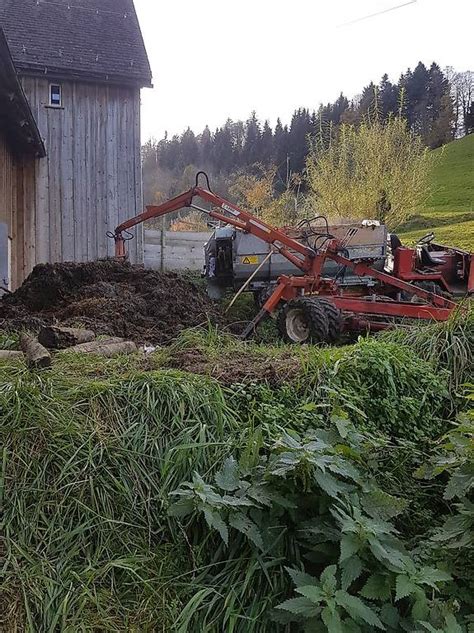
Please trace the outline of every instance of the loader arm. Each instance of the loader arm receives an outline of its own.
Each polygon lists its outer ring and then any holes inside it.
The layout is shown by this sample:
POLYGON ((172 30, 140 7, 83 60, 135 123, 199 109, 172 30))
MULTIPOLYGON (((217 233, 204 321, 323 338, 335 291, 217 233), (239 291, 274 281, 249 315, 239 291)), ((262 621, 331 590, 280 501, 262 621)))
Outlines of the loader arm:
POLYGON ((198 176, 195 187, 159 205, 147 206, 146 211, 118 225, 113 234, 115 242, 115 257, 123 259, 127 257, 125 243, 128 239, 122 234, 131 228, 150 219, 158 218, 184 208, 192 208, 201 212, 212 218, 229 224, 240 230, 253 234, 272 246, 277 251, 303 272, 308 272, 316 255, 315 251, 287 235, 283 232, 271 226, 211 191, 197 186, 198 176), (214 207, 209 210, 195 205, 193 201, 197 197, 214 207))

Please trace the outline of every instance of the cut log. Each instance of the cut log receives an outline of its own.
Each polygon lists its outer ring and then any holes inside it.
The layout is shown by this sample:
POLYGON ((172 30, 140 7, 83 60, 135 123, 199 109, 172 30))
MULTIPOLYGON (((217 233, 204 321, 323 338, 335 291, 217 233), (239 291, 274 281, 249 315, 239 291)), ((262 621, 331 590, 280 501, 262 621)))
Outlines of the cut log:
POLYGON ((45 347, 39 343, 37 339, 26 334, 22 333, 20 336, 20 346, 25 356, 28 367, 34 369, 45 368, 51 366, 51 355, 45 347))
POLYGON ((122 339, 108 339, 101 341, 96 341, 75 346, 63 351, 86 354, 95 354, 106 358, 110 358, 122 354, 131 354, 136 353, 138 349, 135 343, 130 341, 126 341, 122 339))
POLYGON ((14 359, 18 358, 23 357, 23 353, 21 351, 5 350, 0 350, 0 360, 5 360, 14 359))
POLYGON ((48 348, 63 349, 77 345, 94 341, 95 337, 95 333, 89 330, 73 328, 68 328, 56 326, 52 326, 42 328, 38 336, 38 341, 44 346, 48 348))
POLYGON ((126 342, 125 339, 117 337, 112 337, 107 339, 97 340, 86 343, 79 344, 69 348, 61 350, 60 354, 61 353, 77 352, 88 353, 94 353, 96 349, 113 344, 118 344, 126 342))

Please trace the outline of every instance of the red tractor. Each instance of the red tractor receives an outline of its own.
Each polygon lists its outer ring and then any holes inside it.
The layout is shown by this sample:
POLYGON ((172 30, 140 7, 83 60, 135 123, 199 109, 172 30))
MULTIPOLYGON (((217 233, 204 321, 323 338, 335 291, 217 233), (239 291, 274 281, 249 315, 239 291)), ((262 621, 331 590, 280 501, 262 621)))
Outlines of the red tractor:
POLYGON ((396 236, 391 236, 393 259, 393 273, 397 278, 414 283, 420 287, 439 293, 443 293, 447 296, 455 296, 460 297, 474 293, 474 254, 458 249, 441 245, 434 242, 434 233, 429 233, 418 242, 415 248, 403 247, 396 236))
MULTIPOLYGON (((403 319, 447 320, 456 307, 455 303, 443 295, 410 283, 422 281, 443 280, 443 276, 418 268, 415 259, 416 250, 403 248, 400 244, 393 244, 394 272, 389 273, 375 269, 371 258, 353 260, 346 257, 346 248, 352 234, 350 230, 344 239, 336 239, 329 233, 312 241, 304 238, 296 239, 285 232, 273 227, 212 192, 205 172, 198 172, 195 187, 158 206, 148 206, 145 212, 119 225, 111 236, 115 241, 115 256, 123 260, 127 256, 125 246, 128 236, 123 234, 137 224, 186 208, 192 208, 206 214, 211 218, 253 235, 271 245, 273 251, 282 255, 302 272, 297 276, 281 275, 272 293, 254 319, 241 335, 247 338, 263 318, 276 313, 279 330, 287 341, 302 343, 309 342, 332 342, 344 331, 380 330, 389 327, 395 321, 403 319), (326 260, 331 260, 361 277, 368 276, 375 280, 375 284, 362 290, 347 288, 338 283, 338 279, 325 277, 322 273, 326 260), (196 205, 194 199, 199 198, 210 205, 210 210, 196 205), (199 178, 202 174, 206 178, 207 188, 199 187, 199 178)), ((450 289, 443 281, 443 288, 450 289)))

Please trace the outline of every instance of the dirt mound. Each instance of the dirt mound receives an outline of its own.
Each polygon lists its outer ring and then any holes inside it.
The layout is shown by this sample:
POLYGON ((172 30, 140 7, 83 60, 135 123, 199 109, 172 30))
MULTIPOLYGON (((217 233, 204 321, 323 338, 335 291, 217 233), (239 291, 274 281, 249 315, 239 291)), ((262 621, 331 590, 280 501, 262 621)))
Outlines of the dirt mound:
POLYGON ((66 325, 81 325, 93 329, 96 333, 130 338, 138 342, 164 343, 176 336, 182 329, 205 323, 209 319, 213 322, 220 322, 221 316, 219 310, 208 298, 204 290, 187 277, 176 273, 151 271, 127 263, 106 260, 91 263, 77 264, 70 263, 38 265, 18 290, 0 301, 0 328, 7 330, 29 329, 36 332, 41 326, 57 322, 66 325))

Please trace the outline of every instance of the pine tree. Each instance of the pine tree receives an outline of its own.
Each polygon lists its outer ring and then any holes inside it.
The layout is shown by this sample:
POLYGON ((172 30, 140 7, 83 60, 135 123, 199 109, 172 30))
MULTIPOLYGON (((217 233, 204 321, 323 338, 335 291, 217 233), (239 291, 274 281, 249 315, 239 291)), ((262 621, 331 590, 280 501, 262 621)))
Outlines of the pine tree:
POLYGON ((378 97, 380 112, 383 120, 387 120, 392 115, 397 113, 399 104, 398 101, 398 88, 393 84, 390 81, 387 74, 383 74, 379 87, 378 93, 378 97))
POLYGON ((261 157, 260 162, 267 166, 271 165, 274 161, 274 144, 273 133, 268 121, 267 119, 264 124, 263 131, 261 136, 260 153, 261 157))
POLYGON ((259 162, 260 158, 259 154, 261 135, 260 123, 257 118, 255 111, 253 111, 250 118, 247 121, 245 127, 245 138, 243 148, 243 161, 244 165, 252 165, 259 162))

